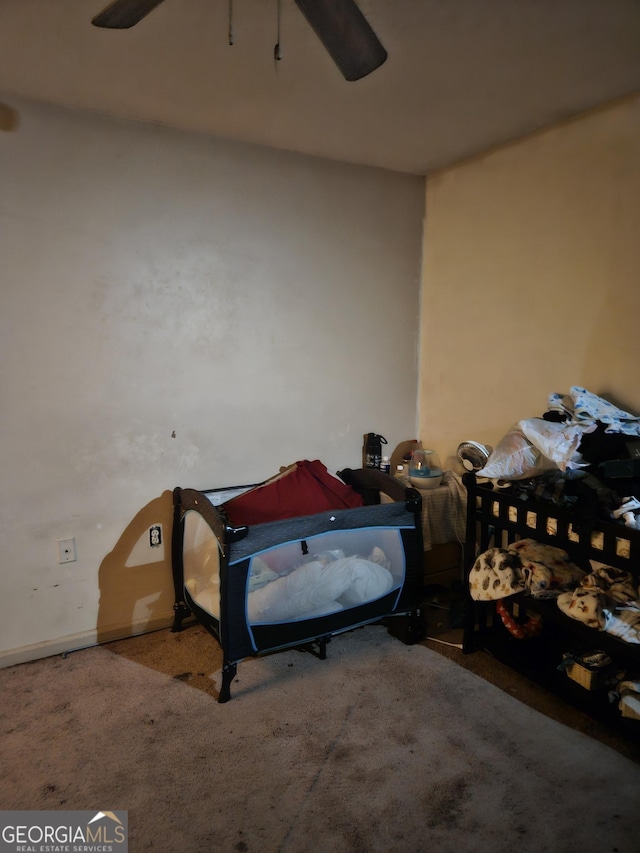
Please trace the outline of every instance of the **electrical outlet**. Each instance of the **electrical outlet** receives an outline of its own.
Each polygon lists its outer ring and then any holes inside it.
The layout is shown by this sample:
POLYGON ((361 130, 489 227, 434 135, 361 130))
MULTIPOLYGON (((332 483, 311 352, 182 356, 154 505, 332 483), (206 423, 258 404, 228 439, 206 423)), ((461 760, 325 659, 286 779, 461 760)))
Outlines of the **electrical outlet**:
POLYGON ((61 564, 76 561, 76 556, 75 537, 64 539, 58 539, 58 562, 61 564))
POLYGON ((149 529, 149 546, 153 548, 159 547, 162 543, 162 524, 154 524, 149 529))

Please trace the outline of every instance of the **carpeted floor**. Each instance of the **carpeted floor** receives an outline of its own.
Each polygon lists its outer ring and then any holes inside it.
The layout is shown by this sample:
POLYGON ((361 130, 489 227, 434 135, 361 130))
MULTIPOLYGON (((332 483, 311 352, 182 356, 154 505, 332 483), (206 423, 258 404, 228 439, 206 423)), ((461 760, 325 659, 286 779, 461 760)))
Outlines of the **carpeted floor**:
MULTIPOLYGON (((489 682, 513 697, 550 718, 605 744, 640 765, 640 722, 636 737, 629 737, 588 716, 481 651, 468 656, 462 653, 462 628, 451 628, 446 607, 441 619, 430 616, 430 635, 434 639, 427 639, 423 644, 440 655, 489 682)), ((184 632, 173 635, 168 632, 160 632, 110 644, 105 647, 119 654, 171 676, 203 691, 217 700, 217 685, 209 676, 211 665, 215 668, 221 665, 221 653, 204 629, 194 625, 184 632), (200 671, 194 663, 205 661, 210 665, 200 671)))
POLYGON ((240 663, 229 704, 216 703, 220 661, 218 645, 197 625, 177 634, 165 631, 0 671, 2 746, 1 808, 128 810, 131 850, 272 853, 332 853, 512 851, 539 853, 565 851, 635 853, 640 832, 640 767, 615 750, 540 713, 425 645, 404 646, 381 626, 369 626, 332 639, 325 662, 305 652, 289 650, 240 663))

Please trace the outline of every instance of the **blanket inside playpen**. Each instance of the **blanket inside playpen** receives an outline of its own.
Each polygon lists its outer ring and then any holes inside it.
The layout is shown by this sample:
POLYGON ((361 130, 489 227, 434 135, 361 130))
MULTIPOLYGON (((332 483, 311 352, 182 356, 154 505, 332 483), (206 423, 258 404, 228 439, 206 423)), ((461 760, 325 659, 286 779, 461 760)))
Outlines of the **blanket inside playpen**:
POLYGON ((236 526, 257 524, 318 513, 323 511, 363 506, 363 498, 357 491, 331 474, 319 460, 301 460, 281 470, 278 474, 261 484, 224 503, 224 510, 231 523, 236 526))

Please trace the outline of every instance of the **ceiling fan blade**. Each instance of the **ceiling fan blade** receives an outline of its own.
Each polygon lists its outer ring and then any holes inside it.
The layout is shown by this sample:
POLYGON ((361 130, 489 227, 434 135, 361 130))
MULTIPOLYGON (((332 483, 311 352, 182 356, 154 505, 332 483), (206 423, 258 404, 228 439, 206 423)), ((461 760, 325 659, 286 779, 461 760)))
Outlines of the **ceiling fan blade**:
POLYGON ((344 76, 349 81, 355 81, 367 75, 383 64, 387 57, 387 53, 354 0, 294 0, 344 76))
POLYGON ((120 29, 130 28, 141 20, 164 0, 114 0, 110 4, 93 18, 91 23, 98 27, 120 29))

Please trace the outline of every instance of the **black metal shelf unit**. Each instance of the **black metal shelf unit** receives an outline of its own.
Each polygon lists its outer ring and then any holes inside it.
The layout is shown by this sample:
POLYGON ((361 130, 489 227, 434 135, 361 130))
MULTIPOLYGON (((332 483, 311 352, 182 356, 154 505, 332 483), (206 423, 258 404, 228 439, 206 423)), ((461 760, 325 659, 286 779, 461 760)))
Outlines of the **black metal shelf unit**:
MULTIPOLYGON (((623 672, 627 678, 640 678, 640 644, 629 643, 570 618, 561 611, 554 599, 538 599, 522 593, 508 597, 508 601, 515 613, 534 614, 542 619, 542 629, 536 637, 520 640, 508 632, 496 611, 496 602, 467 600, 463 646, 465 653, 483 650, 587 714, 640 740, 640 721, 622 717, 617 702, 611 701, 607 686, 591 690, 571 679, 561 667, 566 653, 583 653, 603 649, 613 660, 612 673, 623 672)), ((592 560, 629 571, 633 575, 636 587, 640 581, 640 531, 606 520, 591 521, 588 526, 579 522, 570 510, 516 493, 511 489, 496 489, 491 483, 478 481, 472 473, 463 477, 468 492, 467 513, 467 532, 464 563, 467 591, 470 572, 478 555, 492 547, 505 548, 518 539, 529 538, 561 548, 585 571, 590 571, 592 560)))

